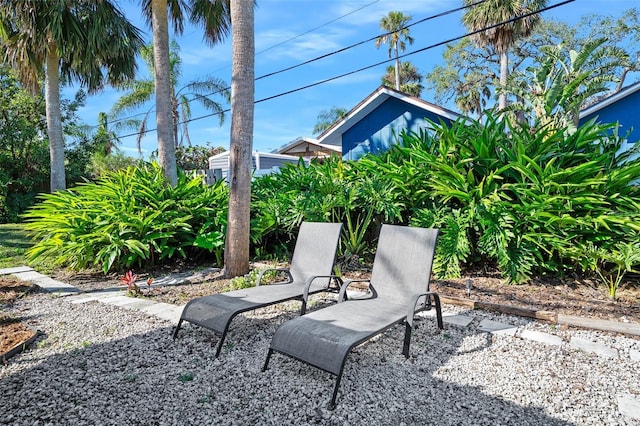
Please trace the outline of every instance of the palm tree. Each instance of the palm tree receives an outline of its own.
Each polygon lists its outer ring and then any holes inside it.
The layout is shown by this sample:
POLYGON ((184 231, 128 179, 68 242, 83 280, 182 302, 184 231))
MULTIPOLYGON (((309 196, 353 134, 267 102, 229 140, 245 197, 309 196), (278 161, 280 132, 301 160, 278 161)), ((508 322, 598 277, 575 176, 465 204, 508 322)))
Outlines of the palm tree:
POLYGON ((333 106, 330 110, 321 110, 317 117, 317 122, 314 127, 312 133, 314 135, 318 135, 322 133, 334 123, 339 120, 343 118, 348 112, 345 108, 337 107, 333 106))
POLYGON ((395 57, 395 65, 396 73, 395 86, 396 90, 400 90, 400 74, 399 51, 404 51, 406 47, 405 41, 412 45, 414 40, 409 34, 409 29, 405 27, 411 19, 411 15, 405 15, 401 12, 397 11, 393 11, 381 19, 380 23, 380 27, 388 33, 381 36, 376 39, 376 48, 379 48, 381 44, 389 43, 389 58, 395 57))
MULTIPOLYGON (((411 62, 407 61, 405 62, 401 62, 399 69, 400 69, 400 91, 415 97, 420 97, 421 93, 424 88, 421 82, 423 77, 411 62)), ((382 79, 382 84, 387 87, 392 86, 394 80, 397 82, 396 75, 396 67, 392 66, 388 66, 385 75, 382 79)))
POLYGON ((184 21, 183 10, 190 11, 189 20, 194 24, 204 26, 204 41, 214 44, 222 40, 228 34, 230 26, 230 0, 140 0, 144 15, 153 30, 154 48, 154 72, 156 107, 156 123, 158 142, 158 157, 165 176, 172 185, 177 184, 177 166, 176 162, 174 134, 172 130, 170 76, 170 57, 168 23, 171 18, 175 34, 181 34, 184 29, 184 21))
POLYGON ((109 156, 114 150, 118 150, 118 146, 120 145, 120 141, 116 133, 109 129, 109 121, 108 114, 101 112, 98 115, 98 126, 95 134, 93 137, 97 152, 105 156, 109 156))
POLYGON ((224 259, 225 277, 233 277, 246 274, 249 269, 249 249, 252 153, 254 108, 254 59, 255 53, 254 30, 254 2, 250 0, 234 0, 231 4, 232 38, 232 70, 231 127, 229 181, 229 202, 224 259))
MULTIPOLYGON (((210 111, 218 115, 220 126, 225 120, 224 108, 218 103, 211 99, 211 95, 219 94, 228 102, 230 98, 230 92, 227 84, 222 80, 212 77, 191 81, 176 91, 181 73, 182 61, 179 54, 179 45, 172 40, 170 50, 170 64, 171 126, 175 148, 179 147, 184 142, 190 145, 190 139, 188 131, 188 123, 191 117, 191 101, 197 102, 210 111)), ((128 118, 118 121, 118 117, 137 109, 150 101, 155 95, 153 78, 132 80, 122 87, 128 90, 113 106, 110 115, 116 123, 118 129, 129 128, 138 128, 138 147, 140 151, 140 142, 148 127, 148 120, 152 107, 145 113, 142 119, 128 118)), ((153 43, 141 48, 141 55, 150 71, 150 75, 154 75, 154 58, 153 43)))
POLYGON ((523 105, 513 105, 517 108, 523 108, 541 126, 551 125, 555 128, 567 127, 571 133, 578 127, 580 111, 589 100, 600 94, 607 92, 610 84, 618 82, 620 78, 615 74, 615 70, 629 65, 629 58, 625 51, 615 46, 608 45, 604 37, 585 42, 578 51, 565 48, 563 44, 542 47, 544 56, 526 72, 513 74, 509 82, 511 90, 523 100, 523 105))
POLYGON ((76 80, 91 93, 101 89, 105 83, 119 84, 133 77, 135 72, 135 56, 143 41, 137 28, 130 24, 119 9, 109 0, 91 2, 66 0, 26 0, 19 2, 0 1, 0 40, 4 54, 3 60, 16 70, 23 85, 33 93, 40 93, 40 78, 44 72, 47 131, 49 139, 51 166, 50 188, 51 192, 66 189, 64 146, 60 102, 60 84, 76 80))
MULTIPOLYGON (((462 21, 469 31, 477 31, 544 8, 548 0, 488 0, 467 9, 463 16, 462 21)), ((527 37, 532 31, 540 20, 538 13, 476 33, 472 37, 479 47, 491 46, 500 57, 500 86, 504 88, 507 82, 509 72, 508 65, 508 53, 518 38, 527 37)), ((504 109, 506 105, 506 93, 503 89, 499 96, 499 109, 504 109)), ((475 4, 477 0, 464 0, 465 5, 475 4)))

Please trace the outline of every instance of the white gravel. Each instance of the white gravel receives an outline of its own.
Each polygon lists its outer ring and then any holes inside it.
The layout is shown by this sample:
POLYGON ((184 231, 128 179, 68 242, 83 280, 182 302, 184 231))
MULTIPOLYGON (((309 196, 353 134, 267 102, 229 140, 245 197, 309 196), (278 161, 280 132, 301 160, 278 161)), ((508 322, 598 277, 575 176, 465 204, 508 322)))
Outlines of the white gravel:
POLYGON ((229 333, 226 346, 218 360, 213 358, 216 335, 187 323, 176 340, 171 339, 172 324, 137 312, 94 302, 76 304, 41 292, 17 303, 10 313, 24 317, 43 334, 31 349, 10 359, 8 366, 0 366, 0 425, 303 425, 307 424, 366 425, 634 425, 637 421, 623 415, 618 408, 618 395, 625 394, 640 398, 640 363, 629 358, 630 351, 640 351, 640 341, 619 335, 588 331, 566 331, 520 318, 448 307, 448 311, 476 317, 468 328, 446 325, 444 332, 438 332, 431 318, 422 319, 412 341, 411 358, 407 361, 401 354, 404 327, 398 326, 354 350, 348 358, 335 411, 326 409, 333 388, 334 376, 277 354, 272 357, 268 372, 260 372, 270 339, 278 324, 296 315, 297 304, 281 305, 236 318, 229 333), (574 349, 567 345, 549 345, 506 335, 497 336, 477 331, 477 324, 485 318, 566 337, 570 333, 617 348, 620 356, 614 359, 574 349))

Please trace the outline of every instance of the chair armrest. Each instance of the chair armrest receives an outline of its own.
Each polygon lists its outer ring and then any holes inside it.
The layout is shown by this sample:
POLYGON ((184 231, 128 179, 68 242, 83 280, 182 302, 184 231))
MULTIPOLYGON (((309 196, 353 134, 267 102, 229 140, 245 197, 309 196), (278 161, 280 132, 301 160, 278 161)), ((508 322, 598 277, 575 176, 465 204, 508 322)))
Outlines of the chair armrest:
POLYGON ((303 300, 305 304, 308 300, 308 296, 310 289, 311 284, 312 285, 313 281, 319 278, 329 278, 329 283, 327 286, 328 289, 331 285, 332 278, 337 283, 337 287, 341 287, 343 283, 341 278, 336 275, 316 275, 312 276, 306 280, 305 286, 303 294, 303 300))
POLYGON ((349 285, 353 283, 360 282, 367 282, 369 283, 369 287, 372 293, 373 293, 373 297, 377 297, 377 294, 375 290, 371 284, 369 279, 349 279, 351 280, 344 281, 340 289, 339 295, 338 298, 338 303, 339 303, 345 300, 346 296, 346 291, 349 285))
POLYGON ((288 268, 271 268, 263 270, 259 273, 259 274, 256 280, 256 287, 261 285, 262 278, 265 273, 268 272, 272 271, 281 272, 285 272, 288 277, 288 281, 284 282, 283 284, 289 283, 293 282, 293 278, 288 268))
POLYGON ((431 299, 432 297, 436 308, 437 319, 439 328, 443 329, 442 323, 442 319, 440 299, 438 294, 434 292, 425 292, 427 293, 416 294, 413 296, 410 302, 406 320, 406 323, 410 326, 408 327, 413 327, 413 322, 415 313, 422 310, 431 308, 431 299))

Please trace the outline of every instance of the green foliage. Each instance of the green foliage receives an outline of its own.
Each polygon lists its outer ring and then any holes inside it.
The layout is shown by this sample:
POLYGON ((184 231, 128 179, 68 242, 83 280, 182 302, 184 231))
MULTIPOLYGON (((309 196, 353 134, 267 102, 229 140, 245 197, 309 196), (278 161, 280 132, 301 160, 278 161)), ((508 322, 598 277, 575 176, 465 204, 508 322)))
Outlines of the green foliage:
POLYGON ((37 242, 27 253, 30 259, 49 258, 61 265, 67 265, 73 268, 101 267, 105 273, 114 268, 152 265, 159 261, 176 257, 199 256, 202 251, 195 242, 198 237, 213 232, 224 232, 228 199, 228 188, 222 183, 211 186, 203 186, 200 178, 190 179, 180 174, 178 183, 175 187, 168 185, 159 166, 153 164, 148 166, 133 167, 107 174, 94 183, 86 183, 66 191, 43 195, 42 202, 31 209, 25 215, 28 221, 28 228, 34 235, 37 242))
POLYGON ((580 261, 580 265, 585 272, 591 271, 595 273, 597 279, 607 290, 608 294, 611 299, 615 299, 616 293, 622 282, 627 272, 638 272, 637 267, 640 266, 640 244, 638 241, 634 242, 624 242, 612 241, 604 242, 604 246, 598 246, 590 241, 567 249, 564 253, 571 257, 580 261))
MULTIPOLYGON (((258 269, 252 269, 249 273, 243 276, 235 277, 231 279, 229 283, 224 289, 225 292, 230 291, 243 289, 253 287, 255 287, 257 283, 257 279, 259 275, 262 271, 258 269)), ((261 281, 261 285, 269 284, 277 280, 278 275, 278 271, 271 269, 264 272, 261 281)))
POLYGON ((32 96, 20 86, 14 73, 1 65, 0 67, 0 128, 0 223, 15 222, 19 220, 19 216, 25 209, 33 204, 37 192, 47 190, 49 177, 49 162, 48 141, 40 139, 40 135, 46 133, 44 103, 41 96, 32 96))
POLYGON ((277 242, 282 238, 290 240, 302 221, 341 222, 345 224, 341 241, 343 254, 348 257, 353 256, 357 257, 369 252, 370 243, 375 236, 371 237, 372 225, 401 219, 405 206, 396 196, 392 182, 387 182, 385 175, 378 170, 370 170, 375 164, 368 162, 343 162, 340 158, 333 157, 320 162, 315 160, 311 164, 288 165, 282 168, 278 174, 264 176, 255 180, 252 190, 253 202, 252 207, 255 217, 267 222, 269 226, 262 226, 264 230, 262 244, 277 242))
MULTIPOLYGON (((508 281, 515 283, 524 282, 534 274, 569 270, 580 257, 570 249, 584 241, 591 241, 602 247, 602 241, 636 242, 640 219, 640 190, 635 180, 640 172, 640 159, 633 159, 633 152, 622 153, 623 137, 611 132, 614 126, 586 123, 570 135, 566 128, 555 129, 549 126, 532 129, 527 125, 512 125, 506 120, 499 121, 489 116, 485 122, 457 122, 450 127, 434 124, 431 132, 404 136, 403 143, 375 161, 394 171, 390 176, 396 183, 405 182, 402 194, 419 194, 425 207, 412 213, 411 223, 423 226, 435 226, 441 229, 435 268, 438 275, 449 276, 458 274, 463 263, 497 266, 508 281), (416 171, 420 176, 420 186, 412 181, 402 170, 416 171), (389 167, 390 160, 403 166, 389 167)), ((419 205, 419 199, 414 195, 413 205, 419 205)), ((606 252, 615 253, 613 249, 607 248, 606 252)))
MULTIPOLYGON (((640 19, 639 8, 632 8, 615 17, 603 15, 584 16, 572 26, 564 22, 550 19, 543 19, 538 22, 530 36, 516 39, 514 47, 509 53, 509 74, 526 72, 527 68, 542 70, 542 65, 545 61, 546 50, 562 43, 564 49, 562 60, 568 64, 571 59, 564 55, 573 50, 579 52, 583 50, 596 39, 605 38, 607 41, 602 50, 613 55, 601 58, 603 67, 596 66, 591 77, 599 78, 606 75, 608 79, 607 90, 617 91, 632 81, 627 81, 640 67, 640 61, 616 61, 622 57, 634 58, 639 48, 640 38, 637 37, 640 19), (532 66, 532 61, 536 62, 540 66, 532 66)), ((499 57, 494 50, 481 48, 468 37, 446 46, 441 63, 425 75, 426 87, 434 90, 436 102, 454 101, 461 112, 468 114, 476 114, 480 118, 486 109, 492 109, 495 105, 500 70, 499 57)), ((593 101, 595 97, 585 96, 587 105, 593 101)), ((577 99, 566 99, 575 103, 585 99, 577 99)), ((545 92, 538 92, 536 96, 545 96, 545 92)), ((590 90, 585 90, 580 95, 587 95, 590 90)), ((521 95, 523 91, 519 89, 517 95, 521 95)), ((514 96, 510 101, 518 101, 514 96)), ((526 83, 533 83, 532 79, 526 83)))
POLYGON ((224 147, 212 147, 208 144, 205 146, 178 146, 176 149, 176 161, 178 167, 184 170, 197 170, 208 169, 209 165, 208 161, 209 157, 216 155, 225 151, 224 147))
POLYGON ((91 156, 90 163, 88 166, 87 174, 94 179, 96 179, 108 173, 112 173, 126 168, 135 166, 142 163, 142 161, 126 155, 120 152, 116 152, 106 155, 100 152, 96 152, 91 156))

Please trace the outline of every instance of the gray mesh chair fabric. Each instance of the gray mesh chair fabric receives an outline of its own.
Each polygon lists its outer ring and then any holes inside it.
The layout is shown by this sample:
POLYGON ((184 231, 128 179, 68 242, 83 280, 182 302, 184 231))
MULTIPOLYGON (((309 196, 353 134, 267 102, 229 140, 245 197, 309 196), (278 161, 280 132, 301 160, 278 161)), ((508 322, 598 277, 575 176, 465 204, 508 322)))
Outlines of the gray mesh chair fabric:
POLYGON ((256 287, 196 298, 186 304, 173 334, 175 339, 182 324, 185 321, 207 328, 221 335, 216 348, 215 357, 219 356, 222 346, 232 319, 240 313, 298 298, 302 301, 301 314, 305 314, 308 295, 331 290, 332 281, 336 283, 336 290, 341 282, 338 277, 331 275, 342 225, 338 223, 325 223, 303 222, 300 228, 289 269, 274 269, 285 273, 288 277, 288 281, 266 285, 260 285, 264 271, 258 276, 256 287))
POLYGON ((380 235, 369 285, 372 298, 343 301, 346 289, 352 281, 345 281, 341 288, 337 304, 285 322, 277 330, 272 339, 263 370, 267 369, 273 351, 287 355, 338 376, 330 404, 334 406, 346 358, 352 348, 397 324, 405 322, 406 326, 403 353, 408 358, 414 314, 421 310, 431 309, 433 303, 436 309, 438 328, 443 329, 440 301, 437 294, 429 291, 430 275, 438 231, 434 229, 414 228, 383 224, 380 235))

